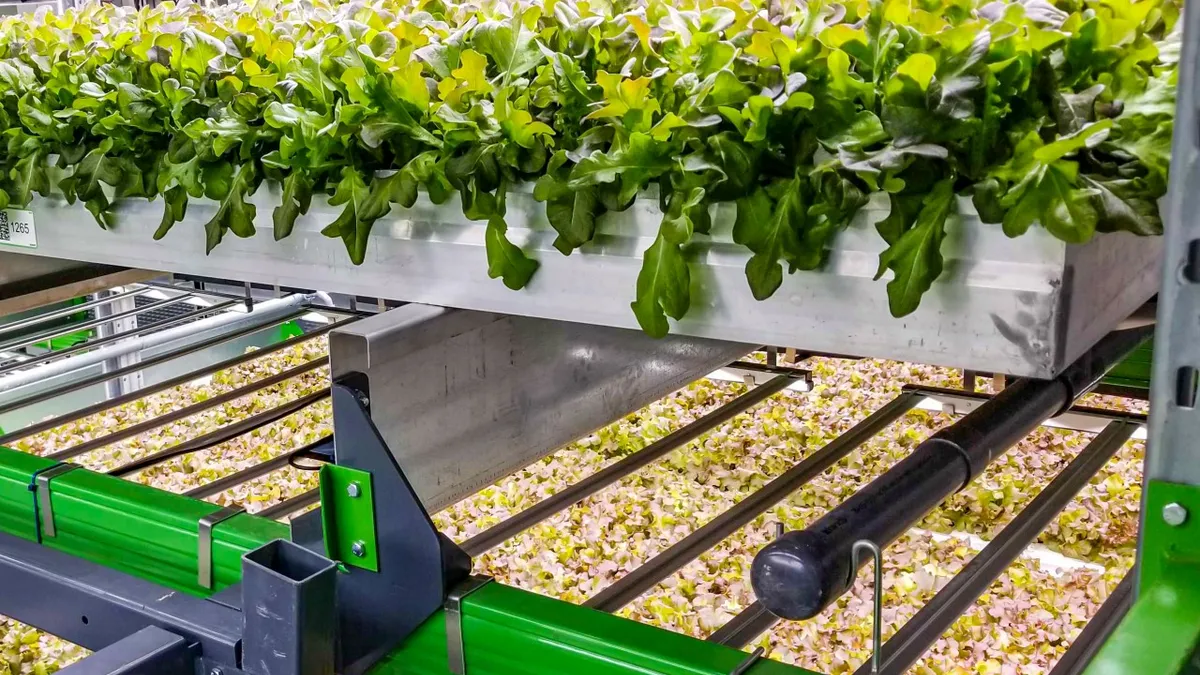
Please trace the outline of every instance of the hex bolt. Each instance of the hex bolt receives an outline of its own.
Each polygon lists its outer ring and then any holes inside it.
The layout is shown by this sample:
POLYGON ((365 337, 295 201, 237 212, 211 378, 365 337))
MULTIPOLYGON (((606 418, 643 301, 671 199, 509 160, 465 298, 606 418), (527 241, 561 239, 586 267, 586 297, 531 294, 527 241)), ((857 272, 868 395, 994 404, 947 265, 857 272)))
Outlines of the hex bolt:
POLYGON ((370 406, 370 398, 364 394, 360 394, 358 397, 360 404, 365 408, 370 406))
POLYGON ((356 481, 350 483, 347 487, 347 494, 352 498, 358 498, 361 494, 361 489, 360 484, 356 481))
POLYGON ((364 542, 360 541, 357 541, 353 543, 351 548, 352 552, 355 556, 360 558, 365 557, 366 553, 366 547, 364 542))
POLYGON ((1163 506, 1162 515, 1164 522, 1173 527, 1178 527, 1184 524, 1188 517, 1188 510, 1182 505, 1174 502, 1163 506))
POLYGON ((209 671, 209 675, 223 675, 223 671, 219 668, 218 667, 214 667, 209 671))

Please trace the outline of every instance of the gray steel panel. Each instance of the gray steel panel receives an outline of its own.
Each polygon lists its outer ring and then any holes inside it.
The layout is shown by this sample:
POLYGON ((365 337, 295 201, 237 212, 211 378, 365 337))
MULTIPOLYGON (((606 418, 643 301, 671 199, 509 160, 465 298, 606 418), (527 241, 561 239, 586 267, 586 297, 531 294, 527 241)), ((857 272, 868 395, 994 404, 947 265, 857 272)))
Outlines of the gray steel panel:
MULTIPOLYGON (((1197 107, 1200 103, 1198 60, 1200 56, 1200 12, 1186 12, 1180 20, 1185 23, 1177 95, 1165 240, 1164 265, 1158 302, 1158 329, 1155 336, 1151 397, 1154 413, 1150 419, 1145 479, 1200 486, 1200 416, 1196 406, 1196 389, 1193 377, 1200 368, 1200 262, 1200 166, 1200 131, 1197 127, 1197 107)), ((1160 517, 1143 509, 1143 517, 1160 517)))
POLYGON ((205 656, 229 663, 237 663, 242 619, 241 612, 210 601, 169 590, 164 587, 5 533, 0 532, 0 614, 31 625, 93 650, 108 646, 148 626, 160 626, 199 644, 205 656))
MULTIPOLYGON (((789 274, 775 296, 762 303, 752 298, 743 274, 748 252, 732 243, 733 204, 716 206, 712 238, 699 237, 693 247, 693 311, 673 328, 677 333, 739 342, 793 346, 810 350, 892 358, 1034 377, 1050 377, 1154 294, 1161 241, 1107 234, 1084 246, 1067 246, 1038 227, 1016 240, 966 214, 951 225, 943 247, 947 270, 914 314, 899 320, 889 316, 884 280, 873 281, 883 243, 872 226, 889 211, 885 199, 874 199, 837 240, 826 271, 789 274)), ((456 199, 438 207, 421 198, 411 210, 397 209, 376 224, 364 266, 352 266, 341 243, 319 233, 342 209, 317 202, 297 223, 293 236, 282 242, 272 240, 271 212, 279 197, 267 185, 254 196, 259 234, 246 240, 231 236, 210 256, 204 256, 203 224, 214 212, 215 204, 193 200, 185 220, 158 243, 151 236, 161 219, 162 204, 131 201, 117 207, 118 228, 100 231, 87 211, 58 200, 36 199, 33 205, 40 247, 26 253, 137 266, 461 308, 617 327, 636 327, 630 308, 642 252, 652 242, 662 216, 650 193, 624 212, 605 215, 594 243, 568 258, 555 251, 543 207, 523 186, 508 195, 509 235, 542 263, 528 289, 515 293, 487 275, 483 224, 465 220, 456 199)), ((961 200, 960 213, 972 214, 969 201, 961 200)))
POLYGON ((195 675, 195 652, 183 637, 154 626, 148 626, 122 639, 59 671, 63 675, 195 675))
POLYGON ((579 437, 653 401, 752 350, 751 346, 678 336, 655 340, 638 331, 449 309, 413 304, 362 320, 330 333, 331 368, 335 378, 350 372, 363 372, 370 380, 371 416, 406 476, 430 513, 444 508, 579 437))

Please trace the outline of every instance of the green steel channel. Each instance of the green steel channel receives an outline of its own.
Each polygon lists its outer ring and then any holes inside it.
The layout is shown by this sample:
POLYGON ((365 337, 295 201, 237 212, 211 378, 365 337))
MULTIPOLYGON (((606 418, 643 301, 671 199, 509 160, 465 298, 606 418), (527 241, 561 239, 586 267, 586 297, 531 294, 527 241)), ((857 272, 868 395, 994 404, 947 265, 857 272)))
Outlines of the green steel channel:
MULTIPOLYGON (((488 584, 463 599, 462 612, 465 664, 470 675, 702 675, 727 675, 745 661, 748 654, 734 649, 496 583, 488 584)), ((399 647, 368 671, 373 675, 448 675, 445 618, 440 612, 427 621, 399 647)), ((810 671, 762 658, 748 672, 754 675, 813 675, 810 671)))
MULTIPOLYGON (((749 657, 745 652, 492 582, 463 600, 463 624, 466 660, 471 675, 729 675, 749 657)), ((221 523, 213 532, 214 589, 208 590, 197 585, 198 521, 221 508, 209 503, 80 468, 56 477, 50 482, 56 537, 42 537, 44 545, 201 598, 241 581, 241 555, 273 539, 288 539, 287 525, 244 513, 221 523)), ((35 473, 57 464, 52 460, 0 447, 0 530, 31 540, 37 539, 33 492, 28 489, 35 473)), ((448 675, 445 613, 438 612, 370 671, 375 675, 448 675)), ((754 675, 813 675, 808 671, 762 658, 748 671, 754 675)))
MULTIPOLYGON (((192 595, 205 596, 241 580, 241 555, 268 541, 289 536, 288 526, 243 513, 221 523, 213 532, 214 590, 204 589, 197 584, 198 521, 219 510, 219 506, 80 468, 52 479, 51 500, 57 537, 42 537, 45 545, 192 595)), ((0 530, 34 541, 37 535, 34 513, 34 493, 28 489, 35 472, 55 465, 55 461, 0 447, 0 530)))

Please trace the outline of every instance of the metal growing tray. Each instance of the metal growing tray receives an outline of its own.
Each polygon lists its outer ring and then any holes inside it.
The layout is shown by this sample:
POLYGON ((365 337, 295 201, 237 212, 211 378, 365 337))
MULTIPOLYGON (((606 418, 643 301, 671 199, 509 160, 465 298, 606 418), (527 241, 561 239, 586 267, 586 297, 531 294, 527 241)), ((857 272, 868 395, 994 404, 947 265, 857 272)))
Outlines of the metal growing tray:
MULTIPOLYGON (((1018 239, 1008 239, 999 228, 965 214, 949 225, 944 245, 945 271, 913 314, 897 320, 889 314, 884 279, 873 281, 883 243, 872 226, 889 212, 886 200, 878 197, 862 210, 850 227, 838 237, 825 270, 787 275, 774 297, 760 303, 752 297, 743 272, 749 252, 731 242, 734 204, 715 206, 713 235, 692 245, 692 311, 671 329, 676 333, 746 343, 789 346, 816 351, 904 360, 1032 377, 1052 377, 1155 294, 1159 280, 1161 239, 1119 234, 1100 235, 1086 245, 1066 245, 1037 227, 1018 239)), ((278 202, 278 186, 264 185, 256 195, 258 235, 244 240, 229 234, 211 256, 205 256, 203 224, 215 213, 215 203, 193 200, 184 219, 160 242, 151 238, 161 219, 162 202, 127 201, 118 205, 116 229, 102 231, 84 208, 53 199, 36 199, 31 207, 36 227, 37 249, 2 249, 67 259, 168 271, 615 327, 637 328, 631 307, 642 252, 652 242, 661 218, 657 197, 646 195, 625 212, 604 216, 594 242, 568 258, 553 248, 554 233, 528 188, 511 191, 506 204, 509 236, 542 264, 528 287, 515 293, 487 275, 483 223, 465 220, 457 199, 437 206, 422 197, 412 209, 397 209, 376 224, 363 266, 352 265, 340 241, 319 234, 342 210, 316 201, 287 241, 273 241, 271 211, 278 202)), ((960 200, 960 214, 974 213, 968 200, 960 200)))

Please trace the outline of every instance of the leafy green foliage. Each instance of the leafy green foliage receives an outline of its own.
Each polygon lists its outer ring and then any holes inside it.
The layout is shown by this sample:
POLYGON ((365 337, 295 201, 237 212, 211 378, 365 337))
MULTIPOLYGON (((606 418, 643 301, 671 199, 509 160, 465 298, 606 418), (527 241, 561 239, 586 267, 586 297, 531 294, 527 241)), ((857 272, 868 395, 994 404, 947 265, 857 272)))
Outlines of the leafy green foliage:
POLYGON ((735 242, 751 251, 745 270, 754 298, 768 299, 795 270, 820 270, 838 233, 852 223, 872 192, 887 192, 893 211, 877 228, 889 247, 879 257, 893 314, 911 313, 942 271, 942 247, 963 195, 970 195, 980 216, 1015 237, 1037 224, 1066 242, 1085 242, 1097 232, 1160 233, 1156 202, 1166 191, 1179 38, 1177 0, 1058 0, 1031 4, 949 0, 780 3, 755 0, 487 1, 457 5, 438 0, 369 0, 362 2, 267 0, 241 8, 162 5, 132 13, 96 3, 64 14, 9 17, 0 26, 0 202, 21 205, 54 191, 84 203, 103 227, 114 227, 113 205, 122 198, 164 199, 159 238, 187 219, 190 199, 214 200, 213 216, 203 227, 210 252, 228 234, 253 236, 262 217, 254 197, 264 180, 282 185, 270 214, 275 238, 288 237, 316 197, 342 209, 322 232, 343 242, 353 263, 365 261, 374 222, 422 197, 443 204, 457 193, 466 217, 484 223, 488 273, 515 290, 526 286, 539 266, 511 238, 503 204, 508 187, 532 182, 562 254, 587 247, 606 212, 627 209, 639 194, 658 189, 663 221, 644 258, 631 308, 645 331, 662 336, 690 305, 689 246, 709 232, 713 204, 736 202, 735 242))

